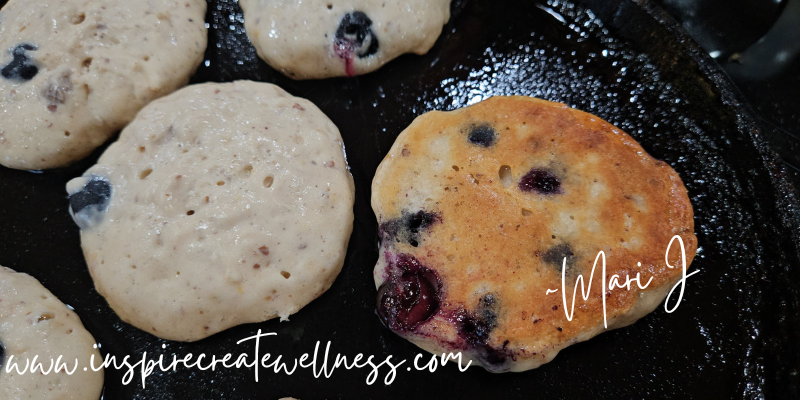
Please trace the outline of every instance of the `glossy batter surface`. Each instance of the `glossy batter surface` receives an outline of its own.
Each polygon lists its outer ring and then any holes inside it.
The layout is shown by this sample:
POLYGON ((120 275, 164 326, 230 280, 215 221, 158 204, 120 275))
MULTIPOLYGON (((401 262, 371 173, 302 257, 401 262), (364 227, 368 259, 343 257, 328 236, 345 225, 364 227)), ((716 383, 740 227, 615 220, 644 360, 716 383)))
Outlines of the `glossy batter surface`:
POLYGON ((655 308, 682 275, 679 247, 676 242, 669 253, 670 267, 665 262, 667 247, 674 235, 680 235, 686 246, 686 263, 690 263, 697 249, 692 208, 680 177, 666 163, 653 159, 630 136, 595 116, 559 104, 527 97, 498 97, 452 112, 430 112, 416 119, 399 137, 379 167, 373 182, 372 206, 381 225, 380 257, 374 271, 378 295, 378 313, 387 326, 429 352, 459 351, 492 372, 519 371, 534 368, 551 360, 563 347, 588 339, 604 331, 600 263, 596 270, 587 302, 578 293, 572 322, 567 320, 562 299, 562 270, 564 266, 568 305, 572 302, 573 287, 579 274, 588 282, 597 254, 603 250, 607 263, 606 290, 608 329, 629 325, 655 308), (635 278, 640 272, 643 285, 653 278, 646 289, 609 288, 611 276, 635 278))
POLYGON ((185 85, 201 61, 206 47, 207 37, 204 21, 207 2, 200 0, 140 0, 134 1, 112 0, 11 0, 0 12, 0 165, 19 169, 40 169, 64 166, 87 155, 129 122, 144 105, 185 85))
POLYGON ((339 76, 355 76, 373 71, 400 55, 406 53, 425 54, 432 47, 450 16, 450 0, 415 0, 400 2, 369 0, 317 0, 305 1, 283 0, 241 0, 240 4, 244 12, 246 33, 262 58, 271 66, 294 79, 315 79, 339 76))
POLYGON ((40 400, 99 400, 103 385, 103 371, 83 371, 83 367, 88 367, 93 354, 97 367, 103 362, 98 350, 94 349, 95 340, 82 324, 78 316, 55 297, 33 277, 0 266, 0 341, 5 351, 5 357, 0 362, 0 398, 7 400, 35 399, 40 400), (35 357, 48 373, 43 375, 42 371, 19 373, 35 357), (75 371, 71 375, 64 371, 50 370, 51 360, 55 363, 60 355, 68 371, 75 371), (10 359, 12 363, 11 372, 5 370, 10 359), (79 366, 75 369, 76 359, 79 366))
POLYGON ((342 267, 353 221, 354 186, 346 162, 339 130, 312 102, 291 96, 275 85, 247 81, 189 86, 146 107, 85 175, 68 183, 72 215, 81 227, 81 242, 96 287, 123 320, 164 339, 195 341, 236 325, 279 317, 284 320, 328 289, 342 267))

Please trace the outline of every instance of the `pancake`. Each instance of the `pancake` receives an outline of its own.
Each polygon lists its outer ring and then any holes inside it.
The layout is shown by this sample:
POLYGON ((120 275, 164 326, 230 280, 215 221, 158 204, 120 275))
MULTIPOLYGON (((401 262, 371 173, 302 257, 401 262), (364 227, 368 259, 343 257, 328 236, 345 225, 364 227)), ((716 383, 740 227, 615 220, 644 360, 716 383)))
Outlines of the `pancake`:
POLYGON ((150 101, 170 93, 187 83, 203 59, 208 36, 204 23, 207 2, 201 0, 82 0, 10 0, 0 12, 0 164, 10 168, 34 170, 65 166, 88 155, 134 118, 137 112, 150 101))
POLYGON ((673 242, 666 265, 667 248, 675 234, 684 241, 687 267, 696 253, 697 241, 693 233, 693 211, 681 179, 669 165, 648 155, 634 139, 600 118, 559 104, 528 97, 497 97, 452 112, 431 112, 417 118, 398 138, 376 172, 372 186, 372 206, 380 225, 380 256, 373 272, 378 293, 377 312, 384 324, 403 337, 431 353, 456 352, 493 372, 530 370, 550 361, 561 349, 613 328, 629 325, 655 309, 682 276, 680 246, 673 242), (579 275, 588 283, 596 259, 602 250, 608 270, 604 281, 599 261, 586 302, 578 292, 571 321, 565 312, 562 289, 562 271, 569 306, 579 275), (645 289, 610 287, 609 282, 615 274, 622 283, 638 274, 645 289), (606 329, 601 296, 603 281, 606 285, 606 329))
POLYGON ((329 288, 342 268, 353 221, 354 185, 346 163, 341 136, 333 123, 310 101, 292 96, 273 84, 245 81, 221 84, 211 83, 189 86, 148 105, 84 175, 69 182, 70 213, 81 228, 81 243, 96 289, 123 320, 156 336, 170 340, 195 341, 236 325, 280 318, 284 321, 329 288))
POLYGON ((0 266, 0 341, 4 354, 0 359, 0 398, 6 400, 29 399, 54 400, 96 400, 100 398, 104 379, 103 370, 95 371, 89 367, 94 356, 94 367, 102 364, 102 358, 95 346, 95 340, 85 328, 74 311, 66 306, 31 276, 0 266), (45 374, 38 370, 35 374, 28 369, 21 373, 34 359, 49 373, 45 374), (55 372, 59 356, 65 368, 55 372))
POLYGON ((272 67, 293 79, 316 79, 332 77, 362 75, 376 70, 393 59, 405 53, 425 54, 431 49, 450 17, 450 0, 412 0, 400 2, 391 2, 376 0, 314 0, 306 1, 284 0, 241 0, 247 35, 256 48, 258 55, 272 67))

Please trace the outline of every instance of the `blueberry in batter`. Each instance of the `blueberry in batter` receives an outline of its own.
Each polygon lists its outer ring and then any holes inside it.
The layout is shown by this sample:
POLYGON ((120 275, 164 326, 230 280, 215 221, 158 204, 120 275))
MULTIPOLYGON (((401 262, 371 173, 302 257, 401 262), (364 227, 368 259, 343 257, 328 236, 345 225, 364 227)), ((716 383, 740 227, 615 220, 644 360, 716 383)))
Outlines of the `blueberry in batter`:
POLYGON ((111 186, 107 180, 98 176, 93 176, 77 191, 69 195, 70 212, 74 220, 82 230, 90 227, 102 220, 102 214, 106 211, 111 195, 111 186))
POLYGON ((364 58, 377 53, 379 46, 378 38, 372 29, 372 20, 363 12, 357 11, 352 13, 348 13, 343 17, 335 34, 336 47, 341 48, 356 54, 360 58, 364 58))
POLYGON ((20 44, 11 49, 13 60, 7 65, 0 70, 0 74, 5 78, 11 80, 30 80, 38 74, 38 67, 32 63, 26 51, 36 51, 37 47, 30 44, 20 44))

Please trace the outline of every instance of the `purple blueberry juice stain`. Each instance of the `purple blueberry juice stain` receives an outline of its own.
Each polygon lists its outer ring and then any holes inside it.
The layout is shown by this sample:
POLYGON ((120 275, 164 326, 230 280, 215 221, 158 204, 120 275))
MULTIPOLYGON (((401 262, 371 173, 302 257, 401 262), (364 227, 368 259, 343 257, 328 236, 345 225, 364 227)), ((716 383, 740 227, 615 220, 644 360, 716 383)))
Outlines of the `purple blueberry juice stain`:
MULTIPOLYGON (((376 312, 383 324, 397 333, 415 332, 417 328, 439 312, 442 304, 440 279, 434 271, 420 263, 415 257, 407 254, 392 255, 387 253, 386 257, 389 262, 387 269, 388 277, 378 290, 376 312)), ((509 360, 515 360, 514 352, 507 348, 509 341, 505 340, 499 349, 489 345, 490 334, 498 325, 497 310, 499 306, 497 296, 491 293, 482 296, 475 310, 470 312, 462 308, 444 314, 456 327, 463 342, 445 344, 455 349, 459 348, 471 352, 488 371, 501 372, 507 369, 509 360)))
POLYGON ((439 293, 441 285, 438 277, 434 271, 422 265, 415 257, 405 254, 400 254, 391 259, 388 267, 389 277, 378 290, 377 305, 376 311, 384 325, 397 332, 406 332, 415 330, 418 326, 428 320, 438 311, 440 303, 439 293))
POLYGON ((345 68, 347 76, 355 76, 355 71, 353 65, 353 56, 360 58, 365 58, 374 55, 379 50, 379 42, 377 37, 372 28, 373 21, 364 13, 359 11, 355 11, 344 15, 335 33, 334 46, 334 50, 337 55, 345 61, 345 68))
POLYGON ((470 127, 468 135, 468 141, 473 144, 484 147, 491 147, 496 142, 497 134, 493 128, 488 124, 477 124, 470 127))
POLYGON ((36 51, 37 47, 30 44, 19 44, 10 50, 13 57, 11 62, 0 70, 0 75, 5 78, 11 80, 22 80, 27 81, 33 79, 38 73, 38 67, 32 63, 30 58, 27 53, 29 51, 36 51))
POLYGON ((547 171, 539 169, 533 169, 520 179, 518 187, 522 192, 530 192, 535 191, 541 194, 549 195, 552 194, 561 194, 561 181, 554 175, 547 171))

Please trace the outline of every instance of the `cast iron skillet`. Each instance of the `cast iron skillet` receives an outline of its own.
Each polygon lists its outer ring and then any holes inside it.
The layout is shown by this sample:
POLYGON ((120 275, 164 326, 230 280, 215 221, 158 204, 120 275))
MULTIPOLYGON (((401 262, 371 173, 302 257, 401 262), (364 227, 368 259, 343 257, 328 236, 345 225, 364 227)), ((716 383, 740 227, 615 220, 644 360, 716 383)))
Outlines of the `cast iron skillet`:
POLYGON ((701 248, 692 266, 701 272, 690 278, 682 305, 671 315, 660 309, 635 324, 566 349, 550 364, 529 372, 494 375, 477 368, 461 373, 452 363, 434 373, 400 370, 391 386, 384 385, 385 367, 374 385, 365 384, 369 369, 336 370, 331 378, 315 378, 309 369, 288 374, 262 370, 257 384, 252 370, 219 369, 215 371, 184 370, 150 376, 144 389, 138 376, 127 386, 121 384, 124 371, 106 371, 105 399, 273 399, 284 396, 312 399, 528 398, 535 397, 572 398, 595 397, 796 398, 798 394, 799 323, 797 318, 800 257, 797 200, 774 154, 767 149, 748 109, 715 64, 662 11, 647 1, 455 0, 452 18, 437 44, 426 56, 404 56, 372 74, 357 78, 295 82, 270 69, 257 58, 244 33, 241 11, 234 0, 209 1, 210 42, 205 61, 192 82, 252 79, 274 83, 317 104, 341 129, 356 185, 355 226, 343 271, 329 291, 285 322, 274 321, 237 327, 193 344, 162 341, 121 322, 94 289, 80 250, 78 231, 68 215, 64 183, 93 164, 101 151, 69 168, 39 173, 0 169, 0 264, 34 275, 61 300, 75 308, 106 354, 139 357, 145 351, 150 355, 252 353, 252 346, 235 343, 261 330, 279 335, 263 340, 260 350, 291 359, 313 350, 317 341, 332 342, 331 351, 352 357, 359 353, 412 361, 420 350, 383 327, 373 312, 376 292, 370 273, 377 258, 377 224, 369 205, 371 178, 399 132, 417 116, 429 110, 451 110, 497 94, 523 94, 560 102, 596 114, 628 132, 652 155, 673 165, 685 182, 695 210, 696 231, 701 248))

